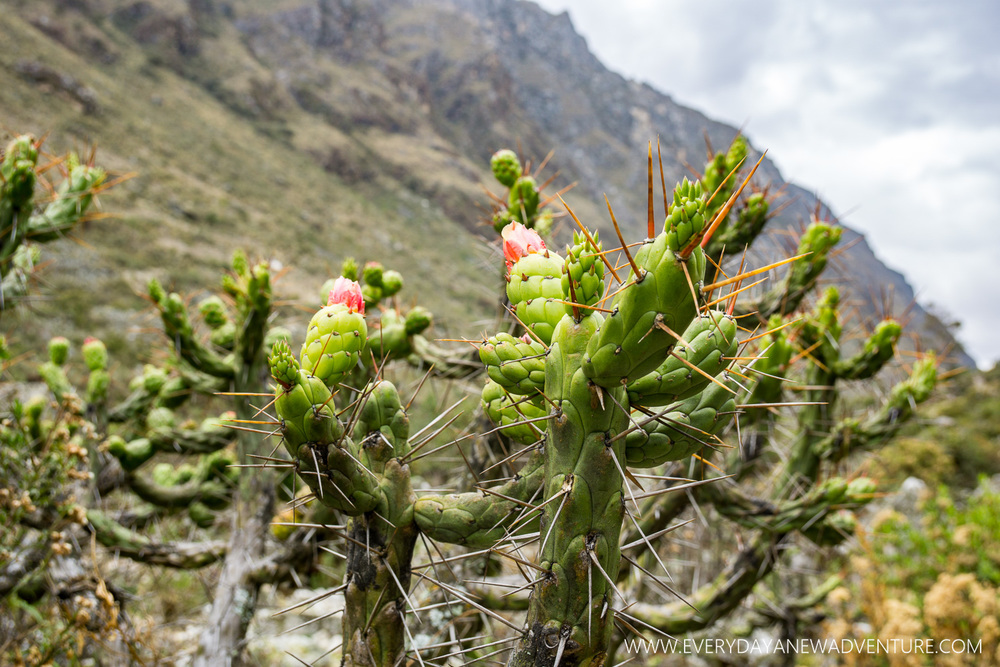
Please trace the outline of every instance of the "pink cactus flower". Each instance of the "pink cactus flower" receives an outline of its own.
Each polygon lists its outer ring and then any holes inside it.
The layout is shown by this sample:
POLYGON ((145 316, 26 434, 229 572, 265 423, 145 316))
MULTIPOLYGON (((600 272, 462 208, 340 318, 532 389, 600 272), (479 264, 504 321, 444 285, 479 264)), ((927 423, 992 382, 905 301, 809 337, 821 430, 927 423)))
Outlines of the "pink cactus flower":
POLYGON ((365 305, 360 286, 357 281, 350 280, 344 277, 339 277, 335 282, 333 289, 329 292, 328 305, 338 304, 337 303, 346 305, 351 312, 357 312, 364 315, 365 309, 365 305))
POLYGON ((528 254, 544 252, 546 247, 540 236, 534 231, 527 228, 519 222, 513 222, 504 227, 501 233, 503 241, 503 249, 508 272, 511 268, 513 263, 528 254))

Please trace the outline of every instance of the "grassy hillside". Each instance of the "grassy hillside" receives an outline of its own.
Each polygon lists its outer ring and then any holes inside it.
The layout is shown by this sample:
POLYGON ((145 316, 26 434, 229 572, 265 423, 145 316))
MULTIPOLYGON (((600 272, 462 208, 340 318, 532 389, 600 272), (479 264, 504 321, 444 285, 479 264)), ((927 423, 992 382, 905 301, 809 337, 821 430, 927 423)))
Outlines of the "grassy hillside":
MULTIPOLYGON (((100 334, 114 347, 138 349, 143 321, 132 314, 145 306, 140 296, 152 276, 183 292, 213 285, 235 248, 289 267, 276 288, 283 297, 312 305, 324 280, 337 270, 344 256, 379 260, 402 271, 409 283, 402 296, 419 299, 439 316, 439 332, 447 328, 468 332, 470 324, 492 312, 495 275, 482 270, 481 258, 489 252, 481 238, 466 232, 484 214, 470 206, 461 220, 446 216, 440 208, 382 169, 372 169, 361 178, 349 179, 325 169, 313 154, 350 141, 320 119, 295 107, 283 108, 281 121, 249 117, 225 98, 184 77, 153 46, 147 49, 120 31, 112 18, 95 22, 73 9, 57 10, 57 2, 4 3, 0 34, 0 116, 5 140, 19 132, 51 133, 46 147, 54 151, 97 145, 99 162, 115 173, 136 175, 103 197, 102 205, 115 218, 90 223, 75 242, 67 238, 45 257, 54 261, 42 275, 44 283, 30 306, 3 315, 2 328, 24 347, 38 336, 100 334), (97 108, 90 112, 59 87, 18 74, 25 62, 36 62, 93 90, 97 108)), ((203 39, 203 53, 187 65, 253 70, 253 63, 231 28, 221 28, 217 35, 203 39)), ((443 158, 425 141, 401 140, 384 148, 415 168, 433 169, 443 158)), ((487 175, 470 164, 463 165, 466 190, 475 190, 477 179, 487 175)))

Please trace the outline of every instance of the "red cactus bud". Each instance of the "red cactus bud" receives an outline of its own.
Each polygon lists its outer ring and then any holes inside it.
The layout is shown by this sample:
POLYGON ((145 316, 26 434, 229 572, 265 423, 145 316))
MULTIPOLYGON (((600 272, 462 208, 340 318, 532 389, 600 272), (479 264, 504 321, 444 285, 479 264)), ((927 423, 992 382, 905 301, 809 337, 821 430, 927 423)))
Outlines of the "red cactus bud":
POLYGON ((527 228, 519 222, 513 222, 504 227, 501 233, 503 240, 503 249, 507 267, 509 271, 513 263, 526 255, 545 251, 546 247, 540 236, 534 231, 527 228))
POLYGON ((333 288, 330 292, 327 305, 332 305, 337 303, 346 305, 351 312, 358 312, 363 315, 365 311, 364 301, 360 285, 355 281, 340 276, 335 282, 333 288))

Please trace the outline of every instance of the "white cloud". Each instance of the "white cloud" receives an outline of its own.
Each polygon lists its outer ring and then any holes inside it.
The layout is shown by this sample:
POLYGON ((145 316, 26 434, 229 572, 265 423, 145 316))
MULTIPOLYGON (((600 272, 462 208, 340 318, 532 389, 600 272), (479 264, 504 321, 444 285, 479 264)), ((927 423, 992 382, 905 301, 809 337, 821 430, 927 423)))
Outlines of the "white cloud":
POLYGON ((981 364, 1000 360, 1000 339, 991 333, 1000 327, 1000 223, 1000 102, 1000 49, 995 36, 1000 27, 1000 6, 991 0, 914 0, 898 3, 873 3, 866 0, 772 0, 683 3, 679 1, 621 0, 613 5, 585 0, 540 0, 549 11, 569 10, 572 20, 599 58, 615 71, 640 80, 720 120, 744 127, 756 146, 767 149, 787 178, 815 191, 840 213, 856 208, 845 221, 866 235, 875 250, 889 265, 903 271, 923 301, 933 301, 964 322, 961 339, 981 364))

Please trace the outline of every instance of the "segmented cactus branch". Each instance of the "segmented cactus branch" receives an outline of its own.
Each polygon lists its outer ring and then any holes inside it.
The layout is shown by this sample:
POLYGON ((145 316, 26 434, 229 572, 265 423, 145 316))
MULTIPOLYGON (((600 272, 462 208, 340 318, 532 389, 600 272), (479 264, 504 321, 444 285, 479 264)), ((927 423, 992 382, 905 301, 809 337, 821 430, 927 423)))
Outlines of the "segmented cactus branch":
POLYGON ((28 280, 40 261, 39 245, 61 238, 86 218, 96 192, 106 178, 104 170, 89 164, 83 164, 75 154, 69 154, 62 160, 58 171, 63 177, 48 202, 36 201, 36 187, 41 173, 52 165, 38 166, 41 142, 29 135, 21 135, 7 145, 0 158, 0 311, 27 293, 28 280))

